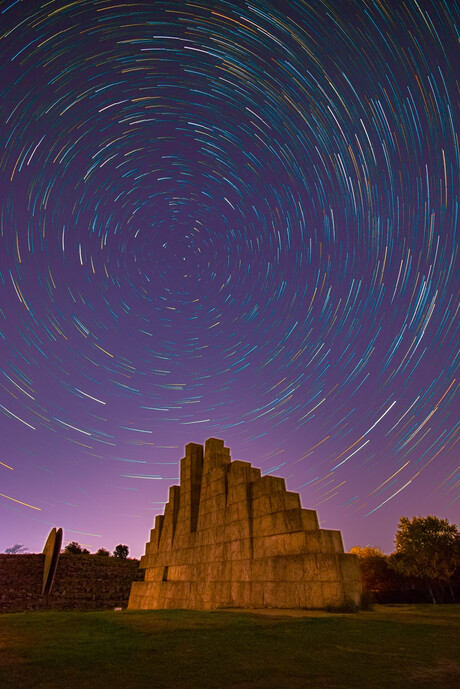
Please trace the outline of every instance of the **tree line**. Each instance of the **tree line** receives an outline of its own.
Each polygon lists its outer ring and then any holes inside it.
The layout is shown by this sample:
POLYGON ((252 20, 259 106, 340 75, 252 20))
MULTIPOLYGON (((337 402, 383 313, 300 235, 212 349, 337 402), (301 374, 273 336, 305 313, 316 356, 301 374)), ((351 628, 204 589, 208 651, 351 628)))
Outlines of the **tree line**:
POLYGON ((460 534, 455 524, 451 524, 448 519, 441 519, 430 514, 426 517, 415 516, 411 519, 405 516, 400 519, 395 536, 395 552, 386 556, 379 547, 359 546, 352 548, 349 552, 357 554, 363 581, 363 590, 371 600, 378 602, 418 602, 427 595, 432 603, 454 601, 460 591, 460 534))
MULTIPOLYGON (((115 547, 111 555, 110 551, 104 548, 99 548, 95 554, 95 555, 100 556, 110 557, 110 556, 121 559, 127 559, 129 552, 129 546, 122 544, 120 544, 115 547)), ((91 554, 89 550, 81 545, 76 541, 72 541, 67 544, 62 552, 69 554, 91 554)), ((24 554, 28 549, 22 544, 16 544, 5 550, 5 554, 24 554)))
MULTIPOLYGON (((73 541, 66 545, 64 549, 64 553, 71 554, 90 554, 89 550, 83 547, 76 541, 73 541)), ((127 559, 129 551, 128 545, 118 544, 115 548, 112 553, 113 557, 121 559, 127 559)), ((103 548, 99 548, 95 554, 98 556, 109 557, 111 554, 107 549, 103 548)))

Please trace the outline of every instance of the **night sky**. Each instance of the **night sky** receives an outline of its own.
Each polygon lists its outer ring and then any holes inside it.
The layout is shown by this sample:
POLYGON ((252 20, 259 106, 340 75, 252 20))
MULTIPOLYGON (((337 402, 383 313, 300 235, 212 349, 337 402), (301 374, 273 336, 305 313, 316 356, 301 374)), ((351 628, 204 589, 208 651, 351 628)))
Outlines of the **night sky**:
POLYGON ((458 369, 458 197, 459 179, 456 2, 439 0, 181 1, 145 2, 5 0, 0 7, 0 549, 19 543, 39 553, 52 526, 64 528, 64 543, 75 539, 92 551, 127 543, 133 556, 141 556, 155 515, 162 512, 187 442, 222 437, 233 456, 286 479, 287 489, 301 493, 303 507, 317 509, 322 528, 341 528, 346 547, 371 544, 390 552, 399 517, 421 514, 459 520, 458 369))

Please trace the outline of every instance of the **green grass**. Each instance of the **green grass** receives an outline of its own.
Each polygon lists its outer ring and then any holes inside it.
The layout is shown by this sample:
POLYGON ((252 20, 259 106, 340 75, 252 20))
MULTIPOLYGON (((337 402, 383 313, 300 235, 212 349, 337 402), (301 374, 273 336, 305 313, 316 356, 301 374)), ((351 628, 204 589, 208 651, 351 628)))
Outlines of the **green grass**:
POLYGON ((446 689, 460 686, 460 606, 415 606, 378 606, 375 610, 351 614, 317 613, 307 617, 283 617, 234 612, 148 611, 100 612, 38 612, 0 615, 0 687, 7 689, 180 689, 317 689, 381 689, 403 688, 408 689, 446 689))

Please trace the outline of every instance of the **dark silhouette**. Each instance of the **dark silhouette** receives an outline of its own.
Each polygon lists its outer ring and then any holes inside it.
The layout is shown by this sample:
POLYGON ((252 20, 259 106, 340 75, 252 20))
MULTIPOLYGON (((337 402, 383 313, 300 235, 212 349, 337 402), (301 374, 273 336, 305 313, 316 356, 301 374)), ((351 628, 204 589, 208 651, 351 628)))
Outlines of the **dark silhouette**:
POLYGON ((117 545, 113 552, 113 556, 122 559, 126 559, 128 555, 129 551, 128 545, 124 545, 120 544, 118 545, 117 545))

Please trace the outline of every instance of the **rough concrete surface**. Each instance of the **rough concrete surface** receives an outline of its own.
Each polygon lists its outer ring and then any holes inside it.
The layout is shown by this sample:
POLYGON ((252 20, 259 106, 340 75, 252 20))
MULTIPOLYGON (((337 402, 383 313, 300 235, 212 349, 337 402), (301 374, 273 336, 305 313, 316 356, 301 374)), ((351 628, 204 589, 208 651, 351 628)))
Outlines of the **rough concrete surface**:
POLYGON ((299 494, 286 491, 284 479, 269 475, 261 476, 261 471, 245 461, 231 461, 229 450, 221 440, 212 438, 206 441, 205 446, 189 442, 180 469, 180 486, 171 486, 164 514, 157 517, 139 567, 145 569, 145 581, 133 582, 128 607, 134 609, 185 608, 189 609, 252 608, 319 609, 329 607, 339 608, 351 603, 359 605, 361 596, 361 579, 356 556, 344 553, 340 531, 320 530, 316 511, 301 508, 299 494))

